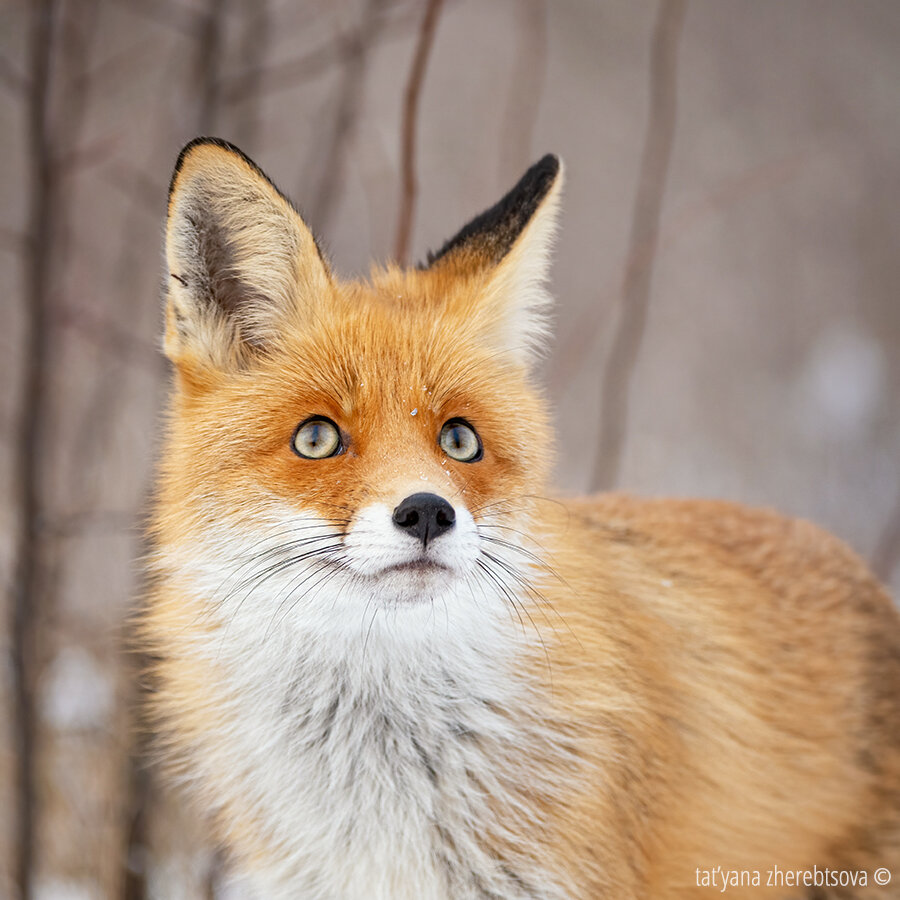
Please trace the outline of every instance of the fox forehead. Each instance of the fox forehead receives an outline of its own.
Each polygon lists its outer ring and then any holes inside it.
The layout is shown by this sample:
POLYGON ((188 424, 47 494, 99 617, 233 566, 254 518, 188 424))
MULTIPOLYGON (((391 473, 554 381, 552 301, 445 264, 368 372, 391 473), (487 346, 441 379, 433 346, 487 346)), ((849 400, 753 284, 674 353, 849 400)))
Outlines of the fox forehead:
MULTIPOLYGON (((491 362, 489 349, 479 344, 463 317, 411 290, 401 294, 352 283, 337 290, 328 303, 319 305, 314 321, 287 330, 282 337, 283 353, 273 355, 274 366, 283 368, 292 378, 333 396, 336 403, 347 407, 362 399, 405 403, 410 394, 427 394, 434 406, 451 400, 453 395, 471 384, 472 370, 491 362)), ((511 366, 499 358, 490 366, 499 378, 511 366)))
POLYGON ((227 374, 202 391, 190 393, 209 394, 208 403, 241 406, 248 402, 261 411, 286 404, 298 411, 311 406, 307 413, 349 417, 370 414, 373 425, 403 413, 412 418, 454 410, 456 415, 464 415, 460 407, 503 405, 503 397, 528 389, 520 372, 492 357, 490 352, 467 340, 450 322, 437 322, 434 327, 423 327, 406 316, 374 315, 370 309, 319 316, 314 326, 285 334, 279 345, 248 369, 227 374))
POLYGON ((207 396, 207 406, 231 406, 237 412, 249 404, 260 415, 287 407, 292 415, 326 415, 335 419, 362 419, 368 433, 398 420, 412 428, 431 428, 433 417, 476 416, 489 422, 513 406, 539 429, 543 419, 526 369, 513 357, 484 344, 466 312, 474 285, 462 285, 450 278, 439 280, 414 272, 377 272, 370 282, 336 282, 315 298, 315 314, 287 317, 277 337, 250 366, 221 374, 197 391, 195 383, 182 381, 180 387, 190 393, 207 396))

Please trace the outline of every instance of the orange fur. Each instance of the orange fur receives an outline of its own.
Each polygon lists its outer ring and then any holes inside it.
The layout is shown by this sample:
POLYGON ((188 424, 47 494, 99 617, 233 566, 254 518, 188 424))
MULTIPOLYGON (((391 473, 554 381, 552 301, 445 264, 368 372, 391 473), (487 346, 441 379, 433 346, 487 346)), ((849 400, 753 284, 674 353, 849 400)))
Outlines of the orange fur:
MULTIPOLYGON (((696 886, 696 869, 791 869, 888 867, 900 882, 900 623, 889 598, 850 550, 810 524, 722 502, 641 500, 622 495, 555 501, 545 499, 552 440, 543 399, 530 378, 527 353, 503 351, 504 321, 528 255, 546 251, 547 233, 534 236, 550 201, 546 197, 506 250, 469 243, 423 270, 376 269, 367 282, 341 282, 320 261, 298 217, 294 270, 258 291, 287 298, 257 316, 179 333, 179 319, 192 315, 184 300, 170 300, 166 343, 176 374, 151 535, 161 558, 189 559, 209 520, 224 519, 236 528, 255 517, 260 495, 347 525, 360 507, 377 499, 394 506, 415 483, 466 507, 483 525, 502 512, 504 527, 526 532, 525 549, 542 560, 531 589, 521 596, 523 628, 541 634, 520 663, 536 687, 533 714, 552 729, 575 777, 560 777, 557 791, 517 784, 513 792, 533 804, 535 817, 512 836, 486 827, 480 837, 495 859, 516 853, 561 875, 573 897, 624 900, 708 897, 717 891, 696 886), (324 460, 298 460, 289 443, 299 421, 324 414, 348 437, 345 454, 324 460), (475 423, 484 445, 484 459, 471 465, 447 459, 434 440, 443 422, 456 415, 475 423)), ((190 776, 196 759, 210 758, 202 788, 216 797, 219 833, 248 871, 274 867, 289 850, 252 797, 229 794, 230 780, 255 777, 227 756, 224 734, 240 728, 238 687, 229 682, 227 661, 196 649, 228 626, 216 616, 216 604, 170 561, 161 565, 141 622, 145 644, 156 656, 153 708, 171 756, 190 776)), ((190 181, 221 167, 276 205, 282 218, 293 215, 252 166, 225 147, 203 143, 182 161, 169 213, 190 181)), ((284 241, 278 222, 255 235, 243 224, 241 241, 284 241)), ((897 885, 880 890, 870 882, 858 897, 898 897, 897 885)), ((779 896, 778 891, 733 888, 729 897, 779 896)))

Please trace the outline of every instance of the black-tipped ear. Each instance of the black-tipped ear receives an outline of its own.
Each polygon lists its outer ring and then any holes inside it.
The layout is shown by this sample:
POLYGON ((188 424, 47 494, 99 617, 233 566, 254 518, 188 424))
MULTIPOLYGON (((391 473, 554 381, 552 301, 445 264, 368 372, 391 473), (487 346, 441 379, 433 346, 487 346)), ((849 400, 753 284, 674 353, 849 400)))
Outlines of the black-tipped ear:
POLYGON ((560 159, 554 155, 547 154, 529 168, 512 189, 497 203, 473 219, 437 251, 428 254, 427 267, 431 267, 448 257, 464 254, 484 266, 496 266, 507 255, 557 181, 561 170, 560 159))
POLYGON ((430 255, 427 268, 435 278, 450 277, 468 282, 472 287, 470 318, 483 334, 486 343, 528 366, 546 343, 548 335, 548 315, 551 299, 546 287, 563 179, 563 165, 556 156, 547 155, 530 168, 511 191, 498 203, 474 219, 436 253, 430 255))
POLYGON ((288 315, 298 314, 325 291, 331 281, 312 234, 292 205, 256 165, 235 146, 214 138, 196 138, 179 155, 169 192, 166 250, 168 272, 165 352, 175 362, 200 362, 228 368, 239 364, 244 356, 276 341, 288 315))

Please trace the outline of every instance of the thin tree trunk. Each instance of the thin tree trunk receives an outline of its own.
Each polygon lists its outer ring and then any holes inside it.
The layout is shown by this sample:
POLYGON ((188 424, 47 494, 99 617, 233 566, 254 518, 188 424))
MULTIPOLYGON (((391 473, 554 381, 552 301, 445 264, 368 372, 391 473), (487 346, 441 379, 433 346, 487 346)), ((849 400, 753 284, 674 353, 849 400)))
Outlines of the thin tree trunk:
POLYGON ((896 503, 881 533, 872 558, 872 568, 879 577, 886 582, 890 579, 897 564, 900 559, 900 496, 899 494, 896 503))
POLYGON ((628 259, 621 295, 622 299, 619 323, 604 371, 601 392, 600 431, 592 485, 593 489, 606 489, 614 485, 618 477, 628 423, 629 392, 644 335, 649 304, 654 259, 658 240, 660 217, 676 124, 677 68, 678 45, 687 7, 687 0, 661 0, 654 29, 650 66, 650 99, 647 128, 633 210, 628 259))
POLYGON ((344 178, 346 151, 356 131, 367 64, 371 50, 378 40, 384 21, 383 14, 386 0, 368 0, 365 7, 358 27, 343 54, 343 70, 339 87, 333 124, 324 155, 325 169, 318 181, 318 188, 308 209, 310 223, 315 230, 326 234, 336 208, 344 178))
POLYGON ((503 130, 500 136, 500 181, 505 183, 521 174, 531 161, 533 135, 539 109, 542 90, 546 74, 547 44, 547 0, 519 0, 516 5, 518 40, 508 100, 503 120, 503 130))
POLYGON ((426 69, 443 0, 429 0, 423 17, 416 48, 405 91, 404 109, 401 135, 402 147, 401 174, 401 197, 396 234, 394 258, 401 265, 407 265, 413 224, 416 197, 418 188, 416 169, 416 137, 420 95, 426 69))
POLYGON ((223 30, 224 26, 223 19, 225 0, 208 0, 198 43, 197 70, 200 83, 198 118, 198 128, 202 134, 212 134, 219 125, 219 114, 221 95, 221 60, 224 38, 223 30))
POLYGON ((35 857, 36 753, 36 728, 34 702, 37 661, 37 626, 40 606, 41 558, 40 535, 42 507, 40 492, 40 471, 48 395, 49 325, 49 267, 54 229, 53 207, 56 185, 48 128, 48 114, 55 0, 34 0, 30 48, 30 77, 28 95, 28 156, 31 166, 27 263, 25 274, 25 334, 23 342, 23 372, 15 469, 17 527, 12 608, 12 659, 14 687, 17 781, 15 804, 17 835, 15 881, 20 900, 32 900, 35 857))
MULTIPOLYGON (((268 0, 243 0, 243 19, 244 29, 240 47, 240 70, 245 73, 242 79, 243 97, 234 115, 234 140, 249 153, 256 153, 261 123, 262 105, 260 101, 260 94, 264 81, 263 65, 266 58, 271 31, 270 24, 271 12, 268 0)), ((226 104, 223 96, 222 105, 226 104)))

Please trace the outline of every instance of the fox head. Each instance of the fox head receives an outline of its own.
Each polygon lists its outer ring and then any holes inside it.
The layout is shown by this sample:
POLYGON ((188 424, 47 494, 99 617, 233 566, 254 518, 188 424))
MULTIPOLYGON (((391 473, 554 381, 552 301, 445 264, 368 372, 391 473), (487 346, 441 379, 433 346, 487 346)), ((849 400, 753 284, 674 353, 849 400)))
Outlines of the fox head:
POLYGON ((546 340, 549 298, 545 286, 562 179, 559 159, 548 155, 533 166, 501 201, 477 217, 418 268, 377 267, 366 281, 343 281, 334 274, 300 214, 254 163, 233 146, 217 140, 199 138, 182 151, 170 187, 166 243, 167 285, 164 347, 176 371, 155 521, 163 567, 179 582, 254 630, 360 635, 387 619, 394 634, 419 634, 428 621, 472 622, 480 616, 503 615, 530 584, 529 508, 542 491, 550 460, 551 438, 544 403, 532 379, 533 362, 546 340))

